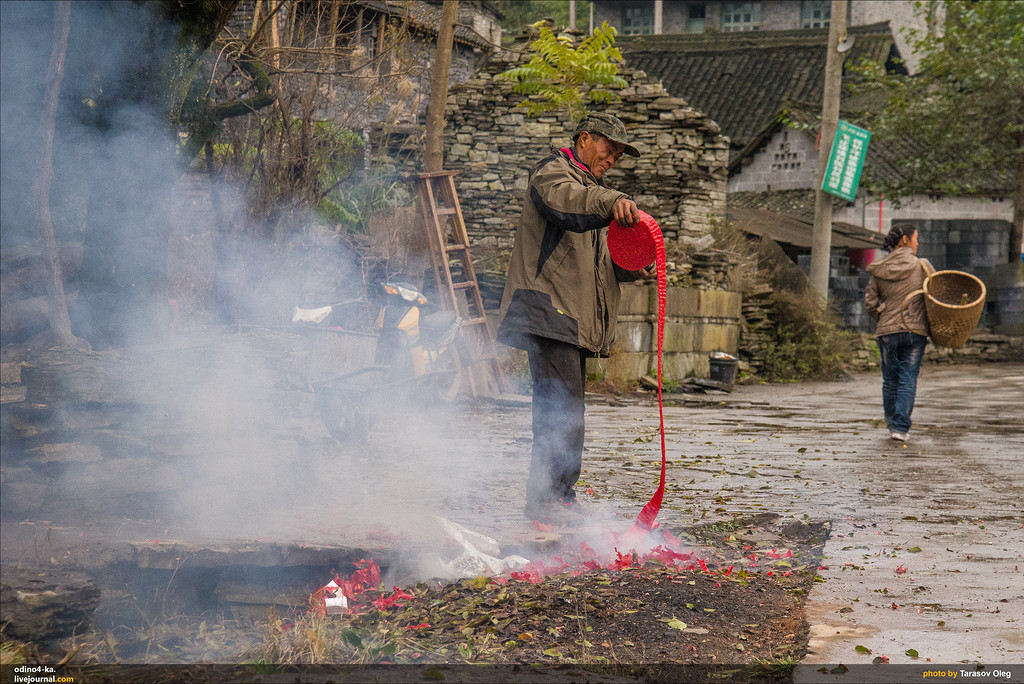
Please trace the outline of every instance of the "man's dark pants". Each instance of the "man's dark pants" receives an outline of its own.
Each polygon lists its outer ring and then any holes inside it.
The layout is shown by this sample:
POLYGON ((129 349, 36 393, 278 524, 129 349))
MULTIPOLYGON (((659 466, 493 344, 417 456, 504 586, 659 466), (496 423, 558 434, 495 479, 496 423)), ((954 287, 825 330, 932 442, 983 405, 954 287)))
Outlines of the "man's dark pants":
POLYGON ((527 506, 541 506, 561 500, 565 503, 575 498, 574 486, 581 473, 583 447, 584 443, 585 355, 583 350, 575 345, 546 338, 533 336, 527 349, 533 383, 533 398, 532 413, 533 441, 530 473, 527 485, 527 506))

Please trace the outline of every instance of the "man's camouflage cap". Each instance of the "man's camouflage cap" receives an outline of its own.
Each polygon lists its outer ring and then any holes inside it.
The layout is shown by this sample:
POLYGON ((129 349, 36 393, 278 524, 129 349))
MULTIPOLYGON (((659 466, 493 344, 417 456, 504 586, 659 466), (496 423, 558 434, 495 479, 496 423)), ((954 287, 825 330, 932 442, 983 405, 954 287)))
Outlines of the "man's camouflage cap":
POLYGON ((637 148, 629 143, 628 137, 625 126, 621 120, 609 114, 601 113, 592 113, 585 116, 576 127, 574 134, 574 139, 584 131, 601 135, 614 142, 624 144, 624 152, 634 157, 639 157, 640 153, 637 148))

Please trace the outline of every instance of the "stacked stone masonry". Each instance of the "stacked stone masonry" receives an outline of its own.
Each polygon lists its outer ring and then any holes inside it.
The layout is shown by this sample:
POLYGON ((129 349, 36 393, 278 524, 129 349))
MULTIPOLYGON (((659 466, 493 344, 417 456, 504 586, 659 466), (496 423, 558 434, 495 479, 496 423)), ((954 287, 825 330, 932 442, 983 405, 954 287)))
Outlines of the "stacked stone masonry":
MULTIPOLYGON (((664 379, 677 381, 692 377, 708 377, 710 368, 710 353, 719 351, 737 355, 741 323, 741 293, 721 290, 705 290, 694 288, 669 287, 666 300, 662 367, 664 379)), ((622 297, 613 353, 608 359, 589 359, 588 370, 616 383, 629 382, 646 375, 655 375, 657 368, 658 293, 655 285, 626 284, 622 286, 622 297)))
MULTIPOLYGON (((484 65, 472 78, 452 88, 448 98, 445 167, 459 170, 456 180, 461 206, 474 247, 509 249, 518 222, 529 171, 552 148, 564 147, 571 143, 571 128, 564 114, 528 116, 525 108, 516 106, 524 97, 513 92, 512 83, 497 76, 525 58, 503 53, 484 65)), ((727 175, 728 143, 714 122, 687 106, 682 99, 671 97, 658 80, 647 76, 644 72, 625 68, 619 72, 629 85, 616 91, 621 100, 592 107, 621 117, 642 155, 638 160, 625 155, 604 178, 610 187, 629 193, 641 207, 658 221, 667 240, 700 237, 708 232, 713 220, 724 218, 727 175)))

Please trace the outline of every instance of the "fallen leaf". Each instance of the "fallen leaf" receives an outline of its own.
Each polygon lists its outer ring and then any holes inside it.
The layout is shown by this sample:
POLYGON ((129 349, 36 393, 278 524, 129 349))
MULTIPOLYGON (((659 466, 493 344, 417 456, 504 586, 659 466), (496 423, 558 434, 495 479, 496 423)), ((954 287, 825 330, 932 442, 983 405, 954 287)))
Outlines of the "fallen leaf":
POLYGON ((667 622, 668 627, 679 630, 683 630, 687 629, 688 625, 684 622, 677 619, 672 619, 667 622))
POLYGON ((855 651, 859 653, 866 654, 871 654, 871 650, 866 647, 862 645, 858 645, 855 647, 855 651))

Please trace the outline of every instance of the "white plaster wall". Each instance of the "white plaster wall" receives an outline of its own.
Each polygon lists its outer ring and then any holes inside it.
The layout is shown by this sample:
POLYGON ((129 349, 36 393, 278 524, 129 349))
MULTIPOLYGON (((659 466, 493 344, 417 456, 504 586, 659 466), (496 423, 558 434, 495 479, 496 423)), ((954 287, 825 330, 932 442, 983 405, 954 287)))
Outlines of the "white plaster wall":
MULTIPOLYGON (((924 31, 928 29, 925 11, 926 2, 919 3, 915 0, 853 0, 850 4, 850 26, 857 26, 889 21, 898 50, 910 73, 914 73, 921 60, 911 52, 904 29, 909 27, 924 31)), ((939 7, 940 20, 943 13, 939 7)))
POLYGON ((815 186, 816 169, 818 152, 814 148, 814 139, 807 133, 797 129, 783 128, 774 134, 762 148, 751 157, 752 162, 744 167, 728 179, 728 192, 759 192, 811 188, 815 186))
POLYGON ((933 199, 923 194, 902 199, 898 208, 885 198, 881 202, 881 223, 879 219, 879 199, 877 195, 865 193, 862 189, 854 205, 833 212, 833 220, 857 225, 886 234, 894 223, 903 220, 953 220, 964 219, 1013 221, 1013 205, 1011 200, 984 196, 968 196, 933 199))

